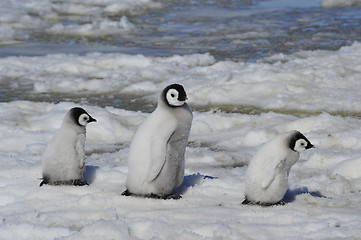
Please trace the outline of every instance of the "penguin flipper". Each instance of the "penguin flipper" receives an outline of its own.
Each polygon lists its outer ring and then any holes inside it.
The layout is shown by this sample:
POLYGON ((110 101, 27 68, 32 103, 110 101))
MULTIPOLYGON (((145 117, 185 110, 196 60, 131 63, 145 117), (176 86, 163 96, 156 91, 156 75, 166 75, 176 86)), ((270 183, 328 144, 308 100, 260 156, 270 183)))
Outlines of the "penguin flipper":
POLYGON ((270 167, 265 167, 263 172, 262 177, 263 178, 261 184, 262 188, 265 189, 271 184, 274 179, 276 175, 276 173, 278 166, 286 159, 270 159, 268 166, 270 167))
POLYGON ((84 134, 80 134, 77 141, 75 145, 75 150, 78 155, 79 161, 79 168, 82 169, 84 168, 85 164, 84 144, 85 140, 85 136, 84 134))
POLYGON ((157 135, 152 138, 151 147, 151 161, 148 173, 147 174, 147 181, 150 182, 157 178, 160 173, 161 172, 166 161, 166 153, 168 142, 174 132, 176 127, 173 123, 168 126, 164 126, 157 134, 157 135))

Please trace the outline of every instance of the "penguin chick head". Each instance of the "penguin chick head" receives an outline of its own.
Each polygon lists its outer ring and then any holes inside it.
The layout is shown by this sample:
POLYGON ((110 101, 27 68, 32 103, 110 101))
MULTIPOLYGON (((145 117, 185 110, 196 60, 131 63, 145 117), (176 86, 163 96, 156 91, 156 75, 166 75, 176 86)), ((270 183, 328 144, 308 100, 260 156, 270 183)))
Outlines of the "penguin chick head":
POLYGON ((314 148, 314 146, 303 134, 298 131, 294 131, 290 136, 289 142, 289 146, 293 151, 297 152, 301 152, 307 149, 314 148))
POLYGON ((187 100, 187 96, 185 91, 182 85, 178 84, 174 84, 167 86, 162 92, 162 98, 169 106, 174 107, 182 106, 185 102, 187 100))
POLYGON ((82 127, 86 127, 87 124, 91 122, 96 122, 97 120, 91 117, 84 109, 79 107, 75 107, 75 108, 70 109, 70 116, 73 121, 77 124, 82 127))

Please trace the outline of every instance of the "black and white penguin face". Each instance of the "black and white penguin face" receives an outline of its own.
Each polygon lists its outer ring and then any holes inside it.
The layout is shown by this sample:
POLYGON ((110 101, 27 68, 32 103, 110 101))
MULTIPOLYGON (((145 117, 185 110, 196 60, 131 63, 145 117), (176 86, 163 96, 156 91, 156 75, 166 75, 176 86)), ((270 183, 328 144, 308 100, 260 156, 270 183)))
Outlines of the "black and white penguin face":
POLYGON ((309 148, 308 145, 307 141, 303 139, 300 139, 296 141, 293 150, 297 152, 301 152, 309 148))
POLYGON ((77 107, 75 108, 73 108, 69 111, 71 111, 71 115, 76 124, 80 125, 81 126, 86 127, 87 124, 91 122, 96 122, 97 120, 91 117, 84 109, 77 107))
POLYGON ((289 145, 292 150, 297 152, 301 152, 307 149, 314 148, 314 145, 301 133, 297 131, 291 136, 289 145))
POLYGON ((169 106, 173 107, 182 106, 185 102, 187 100, 187 96, 185 91, 182 85, 177 84, 173 84, 171 85, 170 85, 164 89, 162 94, 163 94, 164 99, 169 106))

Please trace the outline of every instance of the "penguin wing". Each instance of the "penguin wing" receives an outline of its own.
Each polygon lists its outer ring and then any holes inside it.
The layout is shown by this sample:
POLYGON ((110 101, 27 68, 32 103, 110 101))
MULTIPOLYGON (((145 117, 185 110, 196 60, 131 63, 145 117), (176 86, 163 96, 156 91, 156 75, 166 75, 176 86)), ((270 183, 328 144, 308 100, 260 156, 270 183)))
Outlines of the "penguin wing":
POLYGON ((276 173, 278 166, 286 159, 274 158, 270 158, 267 162, 266 167, 264 167, 262 176, 262 180, 261 185, 263 189, 265 189, 271 184, 274 179, 276 175, 276 173))
POLYGON ((168 142, 174 132, 175 132, 176 128, 176 124, 174 123, 168 123, 170 124, 163 125, 159 127, 157 132, 155 133, 151 139, 151 160, 149 170, 147 176, 147 181, 151 182, 152 181, 157 178, 161 171, 166 161, 166 150, 168 142))
POLYGON ((78 156, 79 162, 79 167, 80 169, 84 168, 85 162, 84 148, 85 136, 84 134, 81 134, 77 140, 76 142, 75 149, 78 156))

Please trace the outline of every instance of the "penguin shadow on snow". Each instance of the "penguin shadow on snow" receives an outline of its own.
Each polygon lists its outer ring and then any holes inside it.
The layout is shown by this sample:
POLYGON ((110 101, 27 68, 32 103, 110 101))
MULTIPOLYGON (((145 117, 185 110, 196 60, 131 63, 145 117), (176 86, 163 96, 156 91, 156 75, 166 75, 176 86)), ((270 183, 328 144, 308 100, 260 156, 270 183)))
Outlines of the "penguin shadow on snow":
POLYGON ((293 189, 288 189, 282 201, 287 204, 288 203, 294 202, 297 196, 299 195, 308 194, 312 196, 312 197, 321 198, 327 198, 327 197, 323 195, 318 191, 312 191, 310 192, 307 187, 301 187, 293 189))
POLYGON ((85 164, 85 169, 84 173, 83 178, 89 185, 93 183, 96 177, 96 172, 99 167, 98 166, 86 165, 85 164))
POLYGON ((181 195, 185 194, 190 187, 193 187, 199 184, 205 179, 217 179, 217 177, 207 176, 209 175, 203 175, 199 173, 197 173, 195 174, 189 175, 184 177, 182 184, 174 190, 174 193, 177 194, 181 195))

